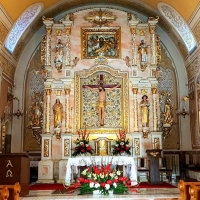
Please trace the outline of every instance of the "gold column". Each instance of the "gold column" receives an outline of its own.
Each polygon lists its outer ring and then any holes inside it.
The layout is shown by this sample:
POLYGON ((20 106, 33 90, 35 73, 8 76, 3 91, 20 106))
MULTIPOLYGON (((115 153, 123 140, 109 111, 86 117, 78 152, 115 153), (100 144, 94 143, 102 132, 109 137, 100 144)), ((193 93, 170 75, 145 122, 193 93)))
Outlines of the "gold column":
POLYGON ((50 133, 50 113, 51 109, 50 106, 51 100, 50 99, 51 91, 53 90, 49 89, 45 89, 46 95, 46 115, 45 119, 46 117, 45 129, 45 133, 50 133))
POLYGON ((70 91, 72 91, 68 88, 66 88, 65 91, 66 98, 65 99, 65 108, 66 112, 65 121, 66 132, 70 132, 70 110, 71 112, 70 107, 70 91))
POLYGON ((71 66, 71 61, 70 48, 70 44, 71 46, 70 41, 70 37, 71 29, 72 28, 68 27, 66 29, 66 66, 71 66))
POLYGON ((46 28, 47 32, 47 37, 46 52, 46 65, 51 65, 51 38, 52 28, 46 28))
POLYGON ((132 27, 134 28, 131 28, 132 42, 132 47, 133 61, 132 60, 133 65, 137 65, 137 53, 136 48, 137 50, 136 43, 136 27, 132 27))
POLYGON ((153 107, 152 105, 153 109, 153 131, 157 131, 157 88, 151 88, 151 89, 153 96, 153 107))
POLYGON ((151 64, 155 65, 157 63, 156 60, 157 62, 156 57, 156 46, 155 31, 155 25, 152 26, 151 24, 149 27, 150 37, 151 46, 150 44, 151 57, 151 64))
POLYGON ((138 105, 137 98, 138 88, 132 88, 133 96, 133 106, 134 110, 133 108, 134 118, 134 131, 137 132, 138 130, 138 105))

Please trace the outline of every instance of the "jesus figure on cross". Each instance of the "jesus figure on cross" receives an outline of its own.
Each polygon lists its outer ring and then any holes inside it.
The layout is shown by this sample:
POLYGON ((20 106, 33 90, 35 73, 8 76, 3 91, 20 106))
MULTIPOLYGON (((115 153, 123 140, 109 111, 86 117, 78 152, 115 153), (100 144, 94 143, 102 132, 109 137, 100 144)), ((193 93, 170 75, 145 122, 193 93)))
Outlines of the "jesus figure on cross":
POLYGON ((99 119, 100 121, 100 126, 104 126, 104 121, 106 102, 106 94, 111 91, 120 86, 119 84, 114 87, 106 90, 105 89, 102 85, 98 86, 98 89, 95 89, 88 86, 85 86, 85 88, 87 88, 91 90, 93 92, 97 92, 99 95, 97 108, 98 108, 99 119))

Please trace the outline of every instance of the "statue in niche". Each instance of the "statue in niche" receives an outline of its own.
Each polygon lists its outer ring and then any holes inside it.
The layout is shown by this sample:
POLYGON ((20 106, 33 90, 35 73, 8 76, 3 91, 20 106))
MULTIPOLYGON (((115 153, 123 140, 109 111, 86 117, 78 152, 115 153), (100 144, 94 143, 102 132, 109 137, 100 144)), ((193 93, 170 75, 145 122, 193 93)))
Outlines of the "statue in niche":
POLYGON ((138 49, 138 52, 140 56, 140 62, 147 62, 147 58, 148 50, 147 52, 148 45, 145 45, 147 44, 143 41, 145 40, 141 40, 141 44, 140 42, 138 49))
POLYGON ((163 121, 163 125, 166 125, 164 126, 168 125, 172 126, 174 122, 173 111, 173 106, 171 105, 171 101, 169 97, 168 97, 166 101, 166 103, 164 109, 164 114, 163 112, 164 117, 163 121))
POLYGON ((55 103, 53 107, 54 121, 54 128, 61 128, 62 121, 63 107, 62 103, 60 103, 60 99, 58 98, 57 98, 55 103))
POLYGON ((58 41, 55 48, 56 48, 56 52, 54 58, 54 62, 56 67, 59 73, 60 72, 62 71, 63 55, 63 49, 64 47, 60 39, 58 39, 58 41))
POLYGON ((140 102, 141 114, 142 126, 144 127, 148 127, 149 121, 149 109, 150 103, 149 105, 148 97, 147 95, 143 95, 142 97, 142 101, 140 102))

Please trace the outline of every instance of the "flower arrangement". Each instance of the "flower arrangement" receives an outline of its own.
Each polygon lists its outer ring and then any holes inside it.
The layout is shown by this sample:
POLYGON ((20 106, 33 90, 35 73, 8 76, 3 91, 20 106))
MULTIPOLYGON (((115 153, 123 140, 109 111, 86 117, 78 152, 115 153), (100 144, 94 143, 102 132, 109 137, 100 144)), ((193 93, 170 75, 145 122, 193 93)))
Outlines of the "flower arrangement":
POLYGON ((126 134, 125 130, 119 130, 119 133, 115 135, 117 135, 117 137, 116 144, 112 145, 113 149, 112 153, 114 154, 112 155, 124 154, 124 153, 129 155, 131 154, 130 149, 129 143, 129 139, 126 139, 126 134))
POLYGON ((93 150, 91 146, 89 144, 89 132, 86 131, 86 129, 82 131, 78 131, 78 134, 79 138, 77 138, 74 142, 76 145, 75 150, 72 155, 72 156, 76 156, 80 154, 84 154, 88 153, 93 154, 93 150))
POLYGON ((110 191, 117 193, 123 194, 128 192, 128 188, 127 187, 124 183, 127 179, 126 177, 120 177, 122 171, 118 171, 111 163, 105 165, 101 164, 100 166, 98 165, 93 165, 84 170, 82 173, 86 178, 80 177, 79 180, 80 188, 79 186, 80 194, 89 193, 94 191, 98 191, 101 194, 105 195, 110 193, 110 191))

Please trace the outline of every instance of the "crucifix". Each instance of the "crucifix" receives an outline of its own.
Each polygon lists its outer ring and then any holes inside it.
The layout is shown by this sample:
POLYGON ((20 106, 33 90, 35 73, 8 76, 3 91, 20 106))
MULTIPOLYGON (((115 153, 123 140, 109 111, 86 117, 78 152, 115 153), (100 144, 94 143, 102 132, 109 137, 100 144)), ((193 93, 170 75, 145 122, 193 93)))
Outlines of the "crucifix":
POLYGON ((99 96, 98 98, 98 102, 97 106, 98 108, 98 112, 100 124, 100 126, 104 126, 104 120, 106 104, 106 94, 111 91, 115 89, 115 88, 119 88, 121 87, 120 84, 114 84, 116 85, 109 84, 105 84, 104 86, 103 81, 103 74, 100 74, 99 77, 99 85, 84 85, 81 87, 86 88, 87 88, 91 90, 93 92, 97 92, 99 96), (109 88, 110 89, 105 89, 105 88, 109 88))

